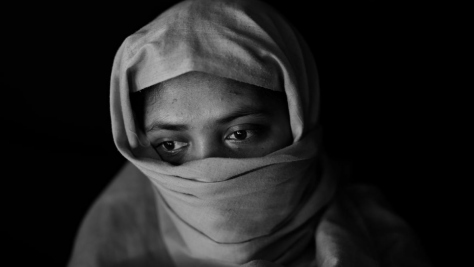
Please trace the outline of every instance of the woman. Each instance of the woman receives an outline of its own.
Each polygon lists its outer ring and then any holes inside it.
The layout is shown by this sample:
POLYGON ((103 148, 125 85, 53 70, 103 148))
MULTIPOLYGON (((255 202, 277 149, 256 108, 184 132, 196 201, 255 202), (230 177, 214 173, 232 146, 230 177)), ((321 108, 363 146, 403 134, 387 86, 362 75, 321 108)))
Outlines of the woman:
POLYGON ((69 266, 387 266, 425 266, 415 239, 403 221, 386 209, 373 189, 353 186, 337 190, 337 176, 321 149, 318 115, 319 101, 318 77, 312 55, 299 34, 278 14, 268 6, 257 1, 217 0, 196 0, 180 2, 124 41, 115 58, 111 81, 111 111, 114 140, 119 150, 129 161, 91 209, 80 229, 69 266))

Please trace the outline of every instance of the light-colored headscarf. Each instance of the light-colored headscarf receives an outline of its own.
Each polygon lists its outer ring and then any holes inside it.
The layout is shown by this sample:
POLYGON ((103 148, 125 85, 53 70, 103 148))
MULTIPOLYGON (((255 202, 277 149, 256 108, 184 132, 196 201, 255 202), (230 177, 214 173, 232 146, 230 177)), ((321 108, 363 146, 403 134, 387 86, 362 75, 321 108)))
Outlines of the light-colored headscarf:
POLYGON ((318 77, 311 53, 297 32, 280 16, 268 6, 255 0, 193 0, 179 3, 124 41, 115 58, 111 80, 111 109, 113 136, 118 149, 129 161, 96 201, 86 216, 78 233, 69 267, 132 267, 159 266, 171 267, 200 266, 291 267, 428 266, 418 242, 405 222, 388 209, 377 190, 366 186, 349 186, 336 190, 335 177, 320 147, 318 114, 319 104, 318 77), (174 166, 162 161, 148 142, 134 119, 130 96, 140 90, 191 71, 198 71, 255 85, 272 90, 283 90, 287 97, 290 120, 294 140, 291 145, 263 157, 242 159, 208 158, 174 166))
POLYGON ((273 9, 258 1, 226 0, 196 0, 179 3, 134 34, 127 38, 116 55, 111 79, 111 109, 114 140, 121 153, 150 179, 156 192, 160 229, 172 259, 177 266, 237 266, 256 260, 263 260, 288 266, 307 265, 315 258, 315 229, 323 209, 335 194, 335 182, 324 167, 323 155, 318 141, 319 131, 318 117, 319 101, 318 77, 313 57, 300 35, 273 9), (174 166, 162 161, 147 141, 134 119, 129 94, 191 71, 198 71, 274 90, 283 90, 287 97, 294 144, 263 157, 240 159, 210 158, 188 162, 179 166, 174 166))

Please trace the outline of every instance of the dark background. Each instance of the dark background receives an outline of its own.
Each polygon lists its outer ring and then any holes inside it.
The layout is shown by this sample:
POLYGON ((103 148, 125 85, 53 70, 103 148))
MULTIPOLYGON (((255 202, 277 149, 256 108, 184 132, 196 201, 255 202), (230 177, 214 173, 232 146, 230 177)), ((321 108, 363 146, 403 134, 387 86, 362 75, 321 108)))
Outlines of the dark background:
MULTIPOLYGON (((1 10, 2 57, 1 87, 2 195, 2 238, 7 248, 2 260, 20 265, 64 266, 69 256, 77 229, 87 209, 125 161, 113 145, 109 115, 109 81, 113 58, 122 41, 177 1, 159 1, 151 6, 136 2, 105 7, 84 3, 57 5, 21 3, 1 10)), ((446 201, 454 195, 449 187, 457 181, 451 176, 445 161, 444 125, 439 124, 446 103, 442 102, 444 86, 440 79, 439 62, 442 49, 437 33, 446 18, 442 15, 432 16, 430 7, 372 1, 317 1, 269 1, 301 32, 311 47, 319 69, 322 92, 321 120, 323 124, 326 150, 334 159, 353 164, 353 180, 379 186, 397 213, 414 228, 435 266, 456 266, 455 261, 459 260, 457 219, 452 208, 453 202, 446 201)))

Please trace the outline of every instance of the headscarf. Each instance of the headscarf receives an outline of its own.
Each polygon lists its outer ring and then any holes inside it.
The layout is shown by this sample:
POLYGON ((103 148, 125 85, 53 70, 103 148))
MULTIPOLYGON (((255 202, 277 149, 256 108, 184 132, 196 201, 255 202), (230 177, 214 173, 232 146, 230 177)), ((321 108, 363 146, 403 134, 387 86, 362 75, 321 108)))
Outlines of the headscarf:
POLYGON ((312 54, 298 32, 277 12, 262 2, 238 0, 190 0, 175 5, 124 41, 115 57, 111 80, 111 110, 114 141, 120 152, 151 180, 155 191, 161 234, 175 266, 237 266, 248 263, 271 262, 288 266, 307 266, 315 257, 315 228, 324 208, 334 195, 335 183, 325 166, 320 143, 318 75, 312 54), (163 162, 147 141, 134 118, 130 95, 146 88, 191 71, 197 71, 246 83, 272 90, 283 90, 287 97, 293 141, 291 145, 263 157, 238 159, 224 158, 209 158, 192 161, 176 166, 163 162))

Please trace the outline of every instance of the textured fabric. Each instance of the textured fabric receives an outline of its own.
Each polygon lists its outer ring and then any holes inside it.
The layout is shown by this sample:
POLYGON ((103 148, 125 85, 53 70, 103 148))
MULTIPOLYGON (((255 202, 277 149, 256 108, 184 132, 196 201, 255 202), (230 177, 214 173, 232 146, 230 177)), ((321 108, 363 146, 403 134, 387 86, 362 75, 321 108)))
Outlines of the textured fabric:
MULTIPOLYGON (((158 266, 171 267, 175 266, 163 241, 156 212, 156 202, 151 183, 133 164, 128 163, 93 205, 85 218, 78 234, 70 262, 68 267, 154 267, 158 266)), ((432 266, 427 264, 419 244, 408 226, 386 206, 379 191, 372 187, 358 185, 340 189, 338 195, 330 204, 319 222, 314 235, 315 242, 316 262, 302 266, 335 267, 384 266, 432 266)), ((248 267, 291 266, 278 264, 262 260, 255 260, 242 266, 248 267)), ((200 266, 195 263, 191 266, 200 266)))
POLYGON ((70 261, 68 266, 73 267, 134 267, 173 266, 161 237, 158 223, 153 190, 149 181, 136 167, 129 163, 122 168, 117 176, 96 201, 84 219, 78 233, 70 261))
POLYGON ((113 135, 116 146, 130 163, 91 209, 80 230, 70 266, 312 266, 376 266, 408 254, 391 254, 392 244, 412 244, 406 225, 395 216, 369 201, 358 206, 356 200, 360 197, 345 193, 336 198, 336 179, 320 148, 318 116, 319 98, 318 76, 312 55, 299 34, 279 15, 269 7, 257 1, 239 1, 198 0, 179 3, 125 40, 116 55, 111 76, 111 110, 113 135), (136 125, 130 103, 130 94, 191 71, 198 71, 255 85, 272 90, 283 90, 287 97, 294 144, 263 157, 241 159, 207 158, 174 166, 162 161, 136 125), (396 235, 387 238, 379 233, 386 230, 396 235), (134 182, 132 176, 141 187, 126 185, 134 182))
POLYGON ((158 209, 164 240, 176 265, 186 266, 200 262, 206 266, 234 266, 246 263, 255 258, 285 264, 292 264, 308 251, 314 241, 312 236, 320 211, 331 199, 335 190, 335 182, 321 166, 322 155, 318 142, 318 123, 317 119, 319 91, 315 65, 311 54, 298 34, 276 13, 266 6, 256 1, 213 1, 202 0, 183 2, 167 11, 125 41, 116 57, 112 75, 111 102, 112 125, 115 142, 120 152, 152 181, 159 202, 158 209), (288 147, 264 157, 239 159, 223 158, 209 158, 188 162, 180 166, 174 166, 162 161, 136 126, 130 105, 130 94, 189 71, 199 71, 255 85, 272 90, 283 88, 287 97, 294 143, 288 147))

